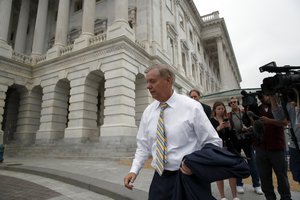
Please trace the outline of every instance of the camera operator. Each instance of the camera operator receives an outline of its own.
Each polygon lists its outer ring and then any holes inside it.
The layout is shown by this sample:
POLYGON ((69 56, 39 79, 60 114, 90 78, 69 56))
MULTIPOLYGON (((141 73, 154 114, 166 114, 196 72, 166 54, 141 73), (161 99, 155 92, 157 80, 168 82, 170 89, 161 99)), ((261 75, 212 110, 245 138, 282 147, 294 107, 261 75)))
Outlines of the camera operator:
MULTIPOLYGON (((285 105, 288 113, 289 121, 288 123, 294 133, 296 137, 296 140, 291 138, 291 135, 289 135, 290 142, 289 145, 290 163, 289 161, 290 166, 289 166, 292 173, 293 178, 296 182, 300 183, 300 156, 299 149, 298 149, 300 145, 300 130, 299 119, 300 115, 299 110, 299 105, 296 105, 296 101, 297 100, 293 99, 285 105), (298 146, 295 144, 298 143, 298 146)), ((272 111, 275 118, 282 121, 287 120, 282 106, 281 106, 275 98, 272 98, 271 101, 272 107, 272 111)))
POLYGON ((278 187, 278 191, 280 195, 282 200, 291 200, 291 195, 290 188, 287 175, 287 167, 285 157, 285 140, 283 128, 286 124, 285 122, 274 119, 271 109, 271 97, 267 95, 260 95, 259 97, 261 104, 258 109, 259 121, 264 125, 261 127, 263 130, 262 140, 254 143, 256 152, 256 161, 261 181, 261 186, 265 196, 267 200, 276 200, 276 195, 274 191, 273 181, 272 174, 272 170, 274 170, 277 179, 278 187))
MULTIPOLYGON (((260 186, 260 182, 256 164, 255 159, 254 151, 252 145, 252 137, 251 139, 252 131, 251 122, 249 118, 239 107, 239 102, 237 98, 235 97, 231 97, 229 103, 230 108, 231 106, 231 112, 228 113, 228 119, 230 120, 232 127, 234 130, 236 135, 237 141, 235 145, 238 152, 241 153, 241 150, 243 150, 245 154, 248 159, 248 163, 252 180, 252 183, 255 193, 262 195, 263 193, 260 186)), ((243 183, 241 178, 237 178, 237 192, 240 193, 244 193, 243 183)))

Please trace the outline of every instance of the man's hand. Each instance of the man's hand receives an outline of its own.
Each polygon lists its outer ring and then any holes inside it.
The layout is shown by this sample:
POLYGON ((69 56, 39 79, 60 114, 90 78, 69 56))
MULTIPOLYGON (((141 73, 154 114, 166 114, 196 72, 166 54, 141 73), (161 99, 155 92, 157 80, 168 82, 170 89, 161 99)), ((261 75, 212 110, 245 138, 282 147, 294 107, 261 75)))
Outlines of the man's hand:
POLYGON ((134 186, 133 184, 137 176, 135 173, 131 172, 124 178, 124 186, 129 189, 132 190, 134 186))
POLYGON ((263 117, 260 117, 260 119, 263 123, 267 124, 271 124, 272 123, 272 119, 269 118, 265 116, 261 116, 263 117))
POLYGON ((185 164, 183 160, 181 167, 180 166, 180 170, 181 172, 186 175, 192 175, 193 174, 190 168, 188 168, 185 164))

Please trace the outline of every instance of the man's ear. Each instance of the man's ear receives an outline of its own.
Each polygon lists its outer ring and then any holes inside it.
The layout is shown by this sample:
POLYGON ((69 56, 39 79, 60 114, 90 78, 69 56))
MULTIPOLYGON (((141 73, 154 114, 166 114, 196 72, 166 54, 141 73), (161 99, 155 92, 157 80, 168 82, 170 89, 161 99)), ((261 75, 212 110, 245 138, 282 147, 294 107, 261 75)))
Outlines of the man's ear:
POLYGON ((168 83, 172 84, 173 82, 173 80, 171 76, 168 76, 166 80, 167 80, 168 83))

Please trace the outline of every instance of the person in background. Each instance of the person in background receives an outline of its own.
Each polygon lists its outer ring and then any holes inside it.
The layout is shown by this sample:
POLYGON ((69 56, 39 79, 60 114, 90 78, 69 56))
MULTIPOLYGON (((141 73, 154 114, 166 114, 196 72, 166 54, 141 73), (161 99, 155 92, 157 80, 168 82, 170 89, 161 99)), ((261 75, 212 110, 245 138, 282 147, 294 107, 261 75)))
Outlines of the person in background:
MULTIPOLYGON (((256 164, 254 151, 252 145, 252 139, 250 134, 251 132, 251 125, 250 120, 247 119, 247 115, 239 108, 239 102, 237 98, 235 97, 231 97, 229 101, 229 106, 231 107, 231 111, 227 114, 232 126, 232 129, 235 131, 238 142, 236 142, 235 147, 240 154, 242 149, 245 154, 245 155, 248 159, 248 163, 250 170, 250 172, 255 193, 262 195, 263 193, 260 186, 260 182, 256 164)), ((237 192, 242 194, 243 193, 244 193, 243 183, 241 178, 237 178, 237 192)))
POLYGON ((291 200, 291 196, 290 187, 287 175, 287 165, 285 157, 286 151, 285 153, 286 146, 284 132, 283 128, 287 123, 274 119, 271 109, 271 103, 270 96, 266 95, 258 95, 261 102, 258 112, 259 119, 263 125, 263 130, 262 140, 254 143, 254 147, 256 152, 256 161, 258 170, 260 177, 262 190, 267 200, 277 200, 276 195, 274 191, 273 180, 273 170, 276 175, 278 187, 278 191, 282 200, 291 200))
POLYGON ((178 173, 183 173, 187 175, 191 175, 191 170, 183 163, 182 158, 186 155, 202 149, 207 144, 212 144, 218 146, 222 146, 222 142, 203 110, 200 104, 185 95, 177 94, 173 89, 175 75, 169 66, 164 64, 157 64, 146 69, 146 74, 147 88, 155 100, 145 110, 142 116, 137 136, 137 148, 131 169, 124 179, 124 186, 132 191, 133 184, 145 162, 151 154, 153 159, 151 165, 155 170, 149 191, 149 200, 171 200, 174 194, 174 189, 178 173))
POLYGON ((200 101, 200 91, 196 90, 197 89, 192 89, 191 91, 190 89, 189 95, 190 97, 199 102, 200 102, 203 108, 205 113, 206 113, 207 117, 210 118, 211 116, 211 107, 208 105, 201 102, 200 101))
MULTIPOLYGON (((299 183, 300 185, 300 155, 299 151, 300 143, 300 105, 297 105, 296 101, 296 97, 293 97, 291 101, 287 103, 286 108, 288 113, 289 119, 288 125, 293 129, 296 138, 296 142, 295 140, 291 138, 291 133, 289 136, 289 156, 290 154, 289 166, 292 173, 293 179, 295 181, 299 183), (296 144, 297 142, 298 146, 297 148, 296 144)), ((282 121, 286 120, 286 116, 285 116, 283 108, 278 102, 275 97, 271 98, 272 111, 273 115, 274 115, 275 119, 282 121)))
MULTIPOLYGON (((227 117, 227 114, 225 106, 222 102, 215 102, 213 106, 212 117, 210 120, 214 128, 215 128, 223 142, 223 147, 234 153, 235 153, 234 144, 234 135, 232 135, 231 127, 227 117)), ((240 200, 237 196, 236 183, 236 178, 229 178, 229 184, 231 189, 233 200, 240 200)), ((221 200, 228 200, 225 196, 224 187, 224 180, 222 180, 216 182, 221 198, 221 200)))

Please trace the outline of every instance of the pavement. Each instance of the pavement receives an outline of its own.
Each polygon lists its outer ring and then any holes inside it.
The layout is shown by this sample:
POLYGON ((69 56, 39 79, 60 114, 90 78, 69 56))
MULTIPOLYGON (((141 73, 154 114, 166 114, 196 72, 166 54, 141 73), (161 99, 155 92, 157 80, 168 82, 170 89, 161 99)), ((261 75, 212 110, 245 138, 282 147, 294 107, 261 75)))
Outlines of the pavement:
MULTIPOLYGON (((12 157, 10 158, 5 158, 4 162, 0 164, 0 200, 58 200, 124 200, 128 199, 141 200, 147 199, 147 194, 154 171, 150 169, 143 168, 134 184, 134 191, 126 190, 123 185, 123 179, 131 167, 119 161, 103 159, 101 160, 86 160, 82 159, 78 160, 46 158, 34 158, 12 157)), ((255 194, 251 185, 244 185, 245 193, 237 196, 242 200, 265 200, 264 195, 255 194)), ((228 200, 232 199, 228 181, 225 181, 225 193, 228 200)), ((215 198, 220 199, 217 188, 215 183, 212 183, 212 191, 215 198)), ((292 191, 292 199, 296 200, 300 198, 300 192, 292 191)))

